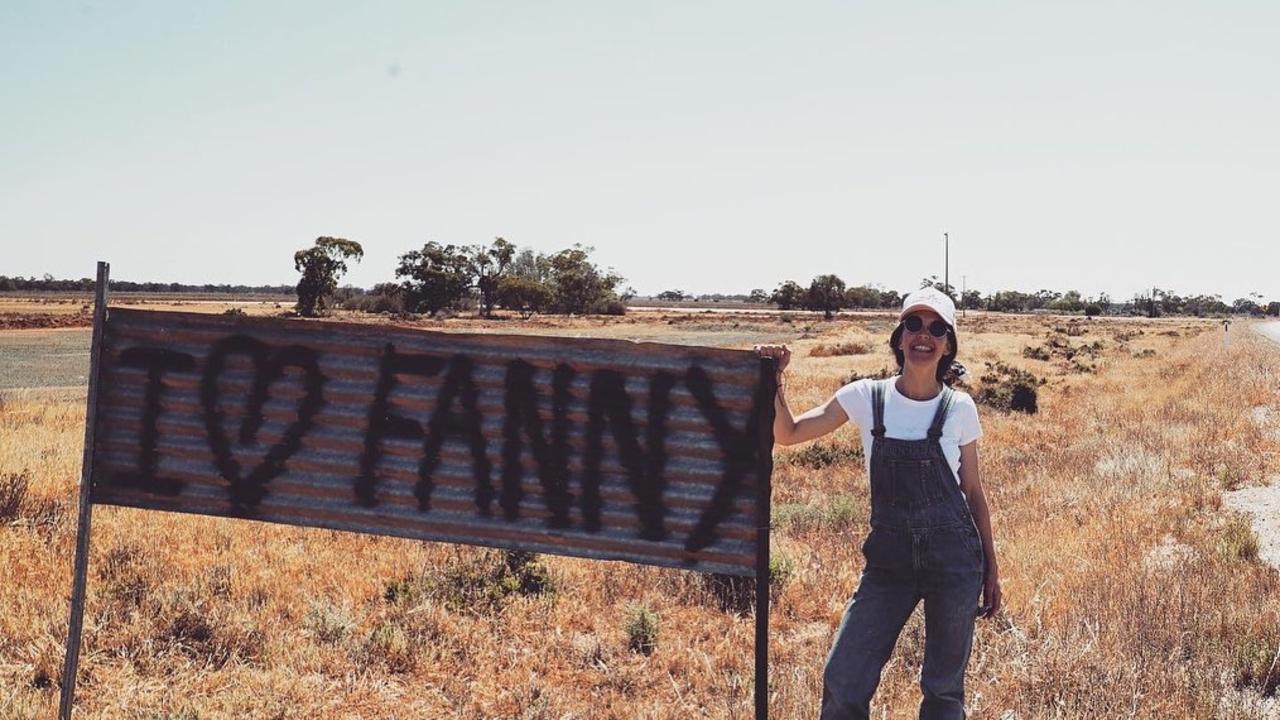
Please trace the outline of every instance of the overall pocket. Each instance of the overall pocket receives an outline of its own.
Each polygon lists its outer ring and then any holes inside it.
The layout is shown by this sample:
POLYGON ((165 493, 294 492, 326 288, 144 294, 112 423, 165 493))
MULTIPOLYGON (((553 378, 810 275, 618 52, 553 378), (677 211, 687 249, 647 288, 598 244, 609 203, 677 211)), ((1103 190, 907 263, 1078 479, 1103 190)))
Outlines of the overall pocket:
POLYGON ((916 509, 935 504, 943 499, 942 490, 939 486, 938 472, 934 460, 930 459, 910 460, 892 460, 887 463, 893 487, 894 504, 900 507, 916 509))

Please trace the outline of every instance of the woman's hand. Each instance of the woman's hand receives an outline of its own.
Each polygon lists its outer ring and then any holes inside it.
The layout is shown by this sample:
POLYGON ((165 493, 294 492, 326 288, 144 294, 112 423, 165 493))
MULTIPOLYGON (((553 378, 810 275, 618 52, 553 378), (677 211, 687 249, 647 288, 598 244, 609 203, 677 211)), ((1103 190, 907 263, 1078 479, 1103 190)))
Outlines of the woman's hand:
POLYGON ((988 567, 984 577, 982 596, 982 604, 977 613, 979 617, 991 619, 996 616, 1002 605, 1002 591, 997 570, 993 567, 988 567))
POLYGON ((757 354, 761 357, 774 359, 777 366, 777 372, 780 378, 790 361, 791 355, 790 349, 785 345, 757 345, 754 349, 757 354))

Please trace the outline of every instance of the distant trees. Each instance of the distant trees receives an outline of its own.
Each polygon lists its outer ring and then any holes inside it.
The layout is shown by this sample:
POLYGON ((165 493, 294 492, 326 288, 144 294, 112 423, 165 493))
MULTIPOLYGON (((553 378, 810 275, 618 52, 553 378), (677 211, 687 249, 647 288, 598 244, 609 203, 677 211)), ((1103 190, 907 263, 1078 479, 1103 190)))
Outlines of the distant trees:
POLYGON ((846 302, 848 307, 860 309, 878 308, 882 307, 882 292, 877 288, 869 286, 850 287, 846 291, 846 302))
POLYGON ((801 306, 804 301, 806 292, 800 285, 793 281, 789 280, 782 283, 774 290, 769 299, 770 302, 776 305, 782 310, 789 310, 801 306))
POLYGON ((684 291, 676 289, 674 290, 667 290, 660 293, 656 296, 658 300, 669 301, 682 301, 689 297, 684 291))
POLYGON ((522 317, 526 319, 537 313, 545 312, 552 302, 553 294, 550 286, 534 278, 521 275, 508 275, 501 278, 498 287, 498 302, 502 307, 519 312, 522 317))
POLYGON ((405 307, 411 312, 424 312, 433 315, 446 308, 455 308, 473 286, 476 272, 471 253, 466 249, 450 244, 445 245, 432 241, 426 243, 421 250, 412 250, 400 256, 395 274, 400 281, 406 300, 405 307))
POLYGON ((594 248, 575 244, 572 248, 560 251, 547 259, 549 267, 549 282, 552 292, 552 307, 555 312, 566 314, 624 314, 625 308, 616 288, 625 280, 611 270, 603 271, 588 259, 594 248))
POLYGON ((932 287, 942 292, 955 300, 955 291, 954 286, 949 285, 940 280, 935 274, 922 279, 919 285, 920 289, 932 287))
POLYGON ((529 250, 520 250, 500 236, 491 245, 462 247, 434 242, 400 256, 396 274, 406 298, 407 310, 435 315, 445 309, 459 309, 467 298, 476 296, 482 316, 491 316, 494 307, 499 306, 519 312, 526 317, 539 312, 555 312, 567 314, 624 314, 625 307, 617 288, 625 280, 611 270, 602 270, 589 260, 593 248, 577 245, 550 255, 542 255, 529 250))
POLYGON ((825 319, 829 320, 833 318, 834 313, 846 306, 847 302, 846 293, 846 286, 843 280, 834 274, 818 275, 812 280, 806 295, 806 308, 813 310, 823 310, 825 319))
POLYGON ((296 288, 297 295, 296 312, 303 317, 312 317, 326 309, 330 298, 337 288, 337 281, 347 270, 346 260, 353 259, 358 263, 364 255, 360 243, 342 238, 323 236, 316 239, 313 246, 297 251, 294 256, 295 269, 302 274, 296 288))
POLYGON ((516 246, 498 236, 490 246, 476 245, 467 249, 476 280, 476 285, 480 295, 480 304, 483 317, 492 317, 492 311, 498 300, 498 289, 501 281, 512 262, 516 251, 516 246))
MULTIPOLYGON (((114 292, 147 293, 188 293, 273 295, 292 296, 295 292, 295 284, 267 285, 252 285, 222 283, 186 284, 174 282, 141 282, 111 279, 110 290, 114 292)), ((92 293, 95 287, 94 278, 68 279, 56 279, 46 274, 43 278, 0 275, 0 292, 59 292, 92 293)))

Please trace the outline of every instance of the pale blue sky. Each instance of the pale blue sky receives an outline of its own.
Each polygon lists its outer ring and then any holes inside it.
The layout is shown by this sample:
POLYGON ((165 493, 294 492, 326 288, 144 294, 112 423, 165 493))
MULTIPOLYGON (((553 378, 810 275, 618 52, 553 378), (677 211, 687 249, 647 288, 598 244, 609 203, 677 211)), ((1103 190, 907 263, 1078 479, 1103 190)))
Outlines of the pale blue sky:
POLYGON ((0 12, 0 274, 83 277, 105 258, 117 279, 249 283, 295 283, 291 254, 322 234, 360 240, 367 257, 346 279, 363 286, 392 279, 396 256, 429 240, 459 244, 486 242, 496 235, 546 252, 584 242, 640 291, 740 292, 833 271, 847 281, 905 288, 942 269, 942 232, 952 234, 952 282, 980 289, 1077 289, 1126 297, 1142 287, 1280 297, 1274 279, 1280 253, 1274 208, 1280 183, 1280 2, 752 2, 68 3, 4 1, 0 12))

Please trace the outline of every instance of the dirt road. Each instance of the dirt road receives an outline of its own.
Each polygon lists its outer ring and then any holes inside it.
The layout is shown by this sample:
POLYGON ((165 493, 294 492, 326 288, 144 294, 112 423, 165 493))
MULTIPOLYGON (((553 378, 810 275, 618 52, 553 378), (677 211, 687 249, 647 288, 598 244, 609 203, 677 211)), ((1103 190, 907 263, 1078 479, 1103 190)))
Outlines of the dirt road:
MULTIPOLYGON (((1228 508, 1248 515, 1258 538, 1260 560, 1280 569, 1280 478, 1272 478, 1268 485, 1244 488, 1222 494, 1224 503, 1228 508)), ((1280 433, 1280 419, 1273 417, 1274 413, 1254 411, 1254 420, 1263 426, 1264 432, 1280 433)), ((1252 329, 1280 345, 1280 322, 1255 323, 1252 329)))

